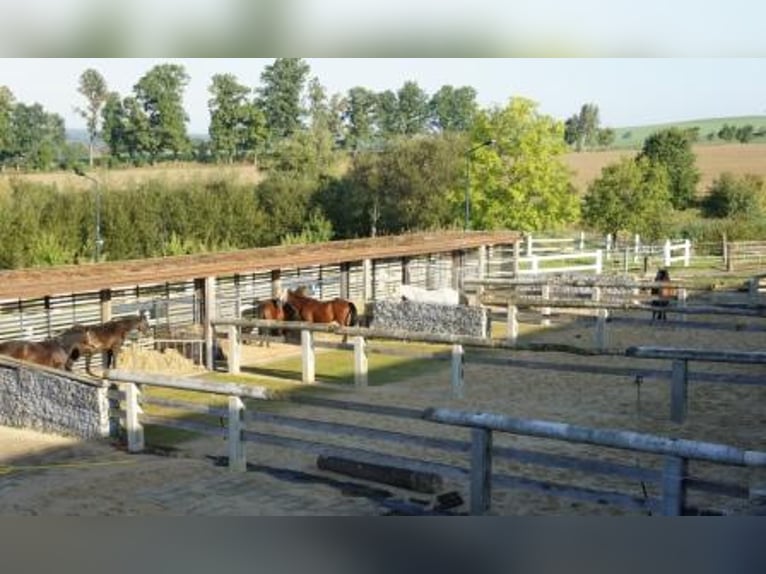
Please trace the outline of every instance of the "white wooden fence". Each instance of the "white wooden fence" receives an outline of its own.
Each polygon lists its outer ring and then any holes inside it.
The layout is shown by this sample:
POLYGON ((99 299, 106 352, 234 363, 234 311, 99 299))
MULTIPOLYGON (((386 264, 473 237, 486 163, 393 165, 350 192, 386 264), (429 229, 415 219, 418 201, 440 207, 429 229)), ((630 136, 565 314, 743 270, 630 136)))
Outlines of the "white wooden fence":
POLYGON ((752 494, 749 486, 699 479, 691 475, 688 466, 689 460, 743 467, 766 467, 766 452, 739 449, 731 446, 611 429, 590 428, 548 421, 521 419, 493 413, 472 413, 440 408, 420 409, 336 400, 309 396, 295 397, 291 402, 342 411, 362 412, 368 415, 415 419, 440 425, 469 427, 471 431, 471 441, 448 438, 438 431, 428 435, 412 434, 339 422, 333 422, 259 411, 256 403, 247 408, 243 398, 264 400, 268 395, 262 388, 226 383, 108 371, 106 377, 122 386, 122 392, 114 396, 125 404, 124 411, 119 410, 112 415, 125 420, 129 452, 141 452, 145 447, 143 425, 150 424, 209 434, 220 434, 219 424, 144 414, 141 405, 155 405, 180 411, 182 415, 196 413, 227 420, 228 464, 231 470, 240 472, 247 469, 246 442, 297 449, 312 453, 341 456, 363 463, 384 465, 468 481, 470 514, 479 515, 489 512, 493 485, 527 489, 547 494, 600 503, 606 502, 626 508, 676 516, 693 511, 687 505, 687 492, 693 489, 748 499, 752 494), (493 444, 493 433, 547 438, 562 443, 569 442, 660 456, 664 462, 661 471, 651 467, 626 464, 600 456, 591 459, 493 444), (599 489, 574 483, 562 483, 523 475, 493 472, 503 461, 617 477, 661 486, 659 498, 647 495, 642 498, 621 491, 599 489), (167 398, 141 397, 140 385, 165 387, 228 396, 226 408, 167 398), (381 452, 365 445, 382 443, 413 446, 447 453, 468 455, 467 467, 425 454, 416 458, 381 452), (252 428, 259 423, 291 430, 290 437, 252 428), (340 436, 354 438, 354 448, 332 443, 340 436), (295 430, 308 433, 311 439, 294 437, 295 430))

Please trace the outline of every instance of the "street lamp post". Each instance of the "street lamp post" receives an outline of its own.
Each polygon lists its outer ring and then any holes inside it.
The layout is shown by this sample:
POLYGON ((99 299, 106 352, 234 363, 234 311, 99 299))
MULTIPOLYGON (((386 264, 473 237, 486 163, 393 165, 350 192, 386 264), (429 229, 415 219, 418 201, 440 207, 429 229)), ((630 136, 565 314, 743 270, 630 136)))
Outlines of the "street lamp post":
POLYGON ((465 221, 464 230, 468 231, 470 227, 470 171, 472 155, 474 152, 483 147, 493 145, 497 142, 493 139, 485 141, 471 148, 465 152, 466 158, 466 177, 465 200, 465 221))
POLYGON ((103 243, 101 236, 101 199, 100 182, 96 179, 83 172, 79 167, 75 167, 74 170, 75 174, 89 180, 93 185, 96 205, 95 222, 95 234, 94 257, 94 262, 99 262, 101 254, 101 247, 103 243))

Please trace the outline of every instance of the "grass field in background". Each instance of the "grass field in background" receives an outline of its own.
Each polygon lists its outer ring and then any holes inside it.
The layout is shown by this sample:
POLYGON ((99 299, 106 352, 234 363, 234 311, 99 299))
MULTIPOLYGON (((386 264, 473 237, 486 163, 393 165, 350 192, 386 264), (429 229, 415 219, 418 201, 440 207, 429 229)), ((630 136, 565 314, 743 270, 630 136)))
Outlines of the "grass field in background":
MULTIPOLYGON (((753 126, 756 132, 766 127, 766 116, 739 116, 741 117, 711 118, 680 122, 615 128, 615 140, 612 147, 617 148, 625 148, 640 149, 643 145, 645 138, 655 132, 672 127, 683 129, 699 128, 699 143, 704 144, 708 143, 707 135, 711 133, 716 133, 726 124, 741 127, 749 124, 753 126)), ((766 143, 766 136, 752 139, 752 143, 766 143)), ((722 140, 716 138, 707 145, 722 144, 722 140)))

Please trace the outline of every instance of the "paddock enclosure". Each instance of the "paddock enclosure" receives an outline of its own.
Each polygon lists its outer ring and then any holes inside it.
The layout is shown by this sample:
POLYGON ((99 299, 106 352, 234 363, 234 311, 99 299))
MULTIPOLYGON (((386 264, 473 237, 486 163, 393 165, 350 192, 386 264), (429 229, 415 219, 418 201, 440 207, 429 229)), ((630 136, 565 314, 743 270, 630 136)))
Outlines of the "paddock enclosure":
POLYGON ((107 417, 117 421, 131 449, 151 446, 152 429, 168 426, 213 436, 182 441, 177 447, 201 458, 212 455, 236 469, 255 463, 314 475, 339 476, 316 465, 340 458, 358 470, 374 466, 396 495, 362 511, 425 513, 436 506, 437 496, 458 493, 462 500, 451 511, 495 514, 752 513, 766 480, 761 456, 766 448, 766 363, 762 362, 766 336, 762 294, 689 292, 686 300, 669 306, 667 324, 652 323, 649 307, 634 290, 649 289, 650 281, 613 290, 593 284, 575 298, 541 276, 526 279, 536 285, 512 285, 511 277, 493 275, 493 270, 512 271, 515 263, 494 256, 499 252, 513 253, 517 235, 472 234, 470 246, 462 233, 439 238, 440 248, 422 236, 377 258, 368 242, 360 259, 314 261, 276 268, 265 256, 251 255, 257 265, 195 277, 189 260, 186 280, 170 274, 165 282, 129 284, 123 276, 80 293, 33 293, 34 298, 3 299, 0 327, 1 338, 40 337, 76 322, 89 322, 148 310, 156 334, 141 343, 148 348, 185 341, 196 347, 197 359, 210 365, 215 340, 227 354, 217 369, 230 369, 236 360, 241 374, 228 383, 197 377, 168 377, 116 367, 104 380, 121 387, 108 392, 107 417), (416 331, 390 333, 370 327, 348 328, 349 344, 341 346, 339 334, 294 324, 301 346, 275 341, 271 349, 243 343, 241 311, 280 288, 311 284, 322 299, 345 295, 363 304, 395 298, 398 286, 407 283, 429 288, 467 288, 471 282, 492 321, 490 337, 449 337, 416 331), (381 354, 410 355, 413 371, 383 384, 372 363, 381 354), (600 435, 609 428, 618 433, 616 441, 631 438, 631 449, 578 440, 576 434, 600 435), (645 444, 657 445, 661 437, 694 442, 694 451, 646 451, 645 444), (627 351, 648 348, 702 350, 683 359, 627 351), (742 351, 733 362, 707 361, 704 351, 742 351), (525 424, 554 431, 565 422, 574 436, 530 434, 525 424), (261 387, 255 377, 288 379, 278 394, 261 387), (324 376, 328 366, 347 362, 349 377, 324 376), (159 390, 179 386, 186 389, 183 398, 159 390), (172 339, 183 328, 194 338, 172 339), (573 298, 595 304, 576 307, 573 298), (314 383, 304 379, 310 366, 314 383))

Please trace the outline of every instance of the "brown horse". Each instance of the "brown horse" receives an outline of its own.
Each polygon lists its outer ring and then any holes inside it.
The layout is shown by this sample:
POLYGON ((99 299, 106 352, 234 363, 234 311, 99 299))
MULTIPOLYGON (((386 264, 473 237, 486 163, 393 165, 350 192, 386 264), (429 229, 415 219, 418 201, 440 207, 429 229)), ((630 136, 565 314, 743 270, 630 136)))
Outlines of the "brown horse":
MULTIPOLYGON (((358 324, 358 316, 356 308, 353 302, 338 297, 328 301, 322 301, 306 296, 304 290, 299 289, 295 291, 288 290, 286 296, 286 302, 290 304, 296 308, 300 319, 307 322, 322 323, 336 323, 341 326, 352 326, 358 324)), ((348 339, 344 334, 343 341, 348 339)))
MULTIPOLYGON (((660 286, 651 288, 651 295, 654 297, 651 302, 651 306, 654 308, 652 312, 652 319, 667 321, 666 309, 670 300, 676 298, 676 288, 671 286, 660 286)), ((667 269, 659 269, 654 279, 655 282, 666 283, 671 281, 669 273, 667 269)))
POLYGON ((129 333, 135 329, 145 335, 150 331, 147 316, 143 313, 138 315, 111 320, 99 325, 75 325, 62 333, 57 337, 62 340, 78 341, 80 348, 81 354, 85 356, 86 370, 89 374, 93 374, 90 367, 92 355, 98 352, 107 352, 105 368, 115 367, 117 356, 129 333))
MULTIPOLYGON (((242 316, 249 316, 257 319, 287 321, 292 321, 301 320, 297 310, 293 305, 278 298, 273 298, 257 302, 254 308, 242 316)), ((287 335, 289 331, 277 328, 272 328, 265 332, 259 327, 259 334, 268 334, 272 336, 283 336, 287 335)), ((268 348, 270 343, 266 339, 265 343, 268 348)), ((264 341, 262 341, 258 344, 263 345, 264 341)))
POLYGON ((45 340, 41 342, 36 342, 21 340, 13 340, 0 343, 0 354, 9 356, 16 359, 71 372, 73 363, 80 357, 79 345, 66 346, 57 338, 45 340))

